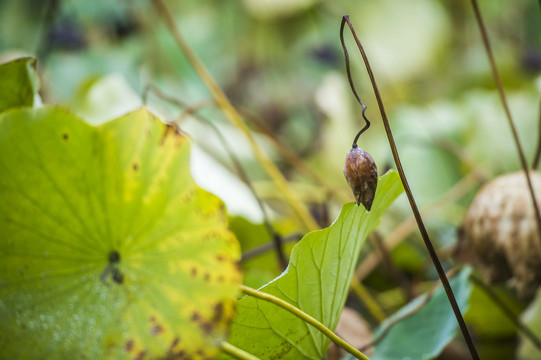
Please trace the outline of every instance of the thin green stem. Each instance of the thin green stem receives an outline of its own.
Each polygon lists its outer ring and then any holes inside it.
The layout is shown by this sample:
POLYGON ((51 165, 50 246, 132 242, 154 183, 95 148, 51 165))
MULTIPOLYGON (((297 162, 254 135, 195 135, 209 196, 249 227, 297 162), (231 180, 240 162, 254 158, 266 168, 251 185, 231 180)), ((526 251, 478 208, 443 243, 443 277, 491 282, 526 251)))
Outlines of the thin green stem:
POLYGON ((358 359, 365 360, 370 360, 365 355, 339 337, 332 331, 323 324, 311 316, 296 307, 277 297, 251 288, 244 285, 240 285, 241 290, 246 294, 257 298, 264 301, 270 302, 280 307, 296 316, 302 320, 316 328, 337 345, 344 349, 346 351, 354 356, 358 359))
POLYGON ((418 227, 428 252, 444 288, 449 301, 471 355, 474 360, 479 359, 476 349, 459 308, 450 285, 443 268, 430 239, 414 197, 404 172, 385 109, 372 69, 364 49, 349 19, 349 15, 344 15, 342 20, 341 33, 346 22, 350 29, 365 64, 378 105, 394 160, 402 182, 418 227))
POLYGON ((259 358, 233 345, 225 341, 223 341, 220 345, 222 351, 238 359, 245 360, 260 360, 259 358))
POLYGON ((519 156, 522 167, 526 177, 527 183, 535 213, 539 239, 541 242, 541 214, 537 203, 528 165, 518 135, 510 110, 507 100, 495 61, 486 29, 478 4, 477 0, 471 0, 477 22, 481 33, 482 39, 490 64, 494 80, 497 86, 498 91, 512 134, 519 156))
POLYGON ((259 146, 249 128, 242 117, 226 96, 202 62, 193 51, 184 39, 177 28, 173 18, 162 0, 151 0, 156 10, 163 19, 167 27, 189 62, 211 93, 218 106, 231 123, 240 131, 244 134, 250 145, 257 159, 275 184, 277 188, 283 195, 302 224, 308 230, 314 230, 320 228, 310 213, 308 209, 300 200, 298 196, 290 187, 284 176, 272 161, 259 146))

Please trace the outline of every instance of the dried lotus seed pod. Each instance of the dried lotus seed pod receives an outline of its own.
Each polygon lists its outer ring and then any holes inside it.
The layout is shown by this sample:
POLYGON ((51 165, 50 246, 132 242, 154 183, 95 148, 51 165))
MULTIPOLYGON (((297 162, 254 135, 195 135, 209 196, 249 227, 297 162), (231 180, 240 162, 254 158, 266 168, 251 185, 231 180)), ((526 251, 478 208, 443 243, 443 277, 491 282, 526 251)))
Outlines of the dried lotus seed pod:
MULTIPOLYGON (((535 215, 524 172, 522 171, 498 177, 484 186, 475 197, 467 212, 459 233, 459 252, 481 272, 488 282, 493 283, 506 281, 523 295, 528 295, 533 293, 541 283, 541 239, 539 238, 535 215)), ((538 204, 541 204, 541 174, 537 172, 529 172, 532 181, 538 204)))
POLYGON ((343 171, 346 179, 354 194, 358 206, 361 202, 367 210, 370 211, 375 195, 378 180, 377 171, 377 167, 373 159, 368 152, 359 147, 355 146, 348 152, 345 162, 343 171))

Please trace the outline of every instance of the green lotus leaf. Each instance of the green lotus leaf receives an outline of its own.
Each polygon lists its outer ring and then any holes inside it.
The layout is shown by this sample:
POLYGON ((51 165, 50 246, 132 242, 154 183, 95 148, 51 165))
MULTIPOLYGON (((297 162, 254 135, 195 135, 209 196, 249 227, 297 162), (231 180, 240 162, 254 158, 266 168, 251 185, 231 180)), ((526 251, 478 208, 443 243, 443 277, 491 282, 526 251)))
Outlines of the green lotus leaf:
MULTIPOLYGON (((292 304, 320 321, 331 329, 335 329, 341 312, 345 303, 353 273, 363 244, 367 235, 377 228, 384 210, 402 193, 403 188, 397 172, 391 171, 379 179, 376 195, 371 211, 367 212, 363 206, 357 206, 353 203, 345 203, 339 216, 330 227, 309 233, 293 248, 288 269, 281 275, 259 290, 278 297, 292 304)), ((276 305, 251 297, 245 297, 237 302, 237 313, 233 321, 229 342, 263 359, 323 359, 330 340, 313 327, 276 305)))
POLYGON ((36 59, 25 57, 0 65, 0 112, 13 107, 30 106, 34 105, 34 98, 38 90, 38 77, 36 71, 36 59))
POLYGON ((238 268, 240 252, 237 241, 228 230, 223 204, 219 199, 195 186, 189 172, 189 141, 172 127, 161 122, 144 108, 95 128, 60 106, 38 109, 15 109, 0 115, 0 294, 0 357, 12 359, 136 359, 188 357, 208 358, 217 355, 219 342, 225 337, 234 309, 234 303, 241 277, 238 268))

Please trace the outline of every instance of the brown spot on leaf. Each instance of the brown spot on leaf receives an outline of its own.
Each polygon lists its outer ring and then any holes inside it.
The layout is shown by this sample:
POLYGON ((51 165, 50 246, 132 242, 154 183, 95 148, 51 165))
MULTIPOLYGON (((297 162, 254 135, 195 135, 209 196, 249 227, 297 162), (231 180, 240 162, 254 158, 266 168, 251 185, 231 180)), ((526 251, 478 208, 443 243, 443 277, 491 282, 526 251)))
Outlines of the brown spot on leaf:
POLYGON ((206 282, 210 281, 210 275, 209 273, 205 273, 204 276, 204 281, 206 282))
POLYGON ((223 283, 225 280, 224 276, 222 275, 221 274, 218 278, 218 282, 223 283))
POLYGON ((196 267, 192 267, 191 270, 191 276, 195 277, 197 274, 197 269, 196 267))
POLYGON ((146 356, 146 351, 140 351, 137 355, 135 359, 136 360, 143 360, 146 356))
POLYGON ((207 335, 209 335, 211 332, 213 327, 211 323, 203 321, 199 323, 199 326, 203 332, 207 335))
POLYGON ((129 352, 133 349, 134 345, 134 341, 130 339, 126 342, 124 347, 127 352, 129 352))
POLYGON ((219 256, 218 254, 216 258, 218 262, 222 262, 224 260, 224 256, 220 254, 219 256))
POLYGON ((67 133, 63 133, 62 135, 62 139, 66 141, 69 139, 69 134, 67 133))
POLYGON ((188 356, 184 350, 178 350, 180 351, 170 354, 173 356, 170 358, 175 359, 180 359, 184 360, 192 358, 189 355, 188 356))
POLYGON ((132 165, 132 169, 135 171, 137 171, 139 167, 140 166, 136 163, 133 163, 132 165))
POLYGON ((198 322, 201 318, 200 314, 198 312, 194 311, 192 314, 191 319, 192 322, 198 322))
POLYGON ((149 321, 154 323, 155 321, 156 323, 156 319, 155 316, 151 316, 149 319, 149 321))
POLYGON ((171 351, 180 343, 180 339, 178 336, 174 338, 170 346, 170 351, 171 351))
POLYGON ((213 328, 213 324, 202 319, 201 315, 196 311, 195 310, 192 314, 191 319, 192 322, 196 323, 199 327, 206 335, 210 334, 213 328))
POLYGON ((196 353, 198 355, 202 358, 204 358, 205 354, 205 351, 204 350, 200 348, 200 349, 197 350, 196 353))
POLYGON ((153 335, 158 335, 162 333, 164 331, 161 325, 156 325, 150 329, 150 334, 153 335))
POLYGON ((223 316, 223 303, 220 302, 215 305, 213 310, 214 312, 213 316, 211 321, 214 323, 218 323, 221 319, 223 316))

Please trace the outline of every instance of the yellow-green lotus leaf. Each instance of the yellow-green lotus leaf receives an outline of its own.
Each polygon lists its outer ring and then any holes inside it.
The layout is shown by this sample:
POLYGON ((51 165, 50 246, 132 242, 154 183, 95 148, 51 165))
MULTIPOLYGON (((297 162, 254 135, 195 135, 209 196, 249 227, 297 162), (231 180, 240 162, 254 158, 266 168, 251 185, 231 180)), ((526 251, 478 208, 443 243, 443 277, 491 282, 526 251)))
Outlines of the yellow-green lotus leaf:
POLYGON ((62 107, 47 107, 38 109, 17 109, 0 114, 0 357, 7 359, 105 359, 210 358, 219 352, 218 346, 228 330, 241 277, 238 269, 239 249, 237 241, 228 230, 223 204, 218 198, 198 188, 189 174, 189 140, 143 109, 94 128, 62 107))

